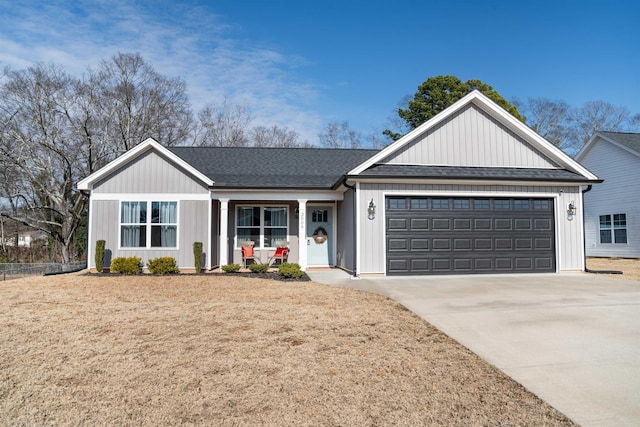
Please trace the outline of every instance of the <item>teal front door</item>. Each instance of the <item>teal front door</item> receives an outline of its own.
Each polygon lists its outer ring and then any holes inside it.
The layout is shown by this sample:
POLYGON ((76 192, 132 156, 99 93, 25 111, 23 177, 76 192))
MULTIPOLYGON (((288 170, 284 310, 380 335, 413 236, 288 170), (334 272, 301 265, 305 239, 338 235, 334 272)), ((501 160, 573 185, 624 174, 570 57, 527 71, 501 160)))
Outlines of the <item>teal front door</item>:
POLYGON ((309 266, 328 266, 333 265, 333 235, 332 228, 333 224, 332 215, 332 205, 324 205, 320 206, 313 205, 307 207, 307 257, 309 266))

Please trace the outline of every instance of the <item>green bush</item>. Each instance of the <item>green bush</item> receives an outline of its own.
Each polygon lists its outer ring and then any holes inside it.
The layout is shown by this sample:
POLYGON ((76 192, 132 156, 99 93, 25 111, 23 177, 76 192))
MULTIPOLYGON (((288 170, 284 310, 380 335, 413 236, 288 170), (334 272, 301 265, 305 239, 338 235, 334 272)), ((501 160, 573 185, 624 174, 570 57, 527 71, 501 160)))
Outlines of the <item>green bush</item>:
POLYGON ((224 272, 229 273, 238 273, 241 267, 239 264, 229 264, 221 267, 224 272))
POLYGON ((296 263, 289 263, 285 262, 280 265, 278 270, 278 274, 286 278, 299 278, 303 276, 304 272, 300 270, 300 265, 296 263))
POLYGON ((100 273, 103 271, 104 263, 104 258, 106 241, 104 240, 97 240, 96 242, 95 263, 97 272, 100 273))
POLYGON ((142 267, 141 258, 134 256, 130 257, 118 257, 113 259, 111 263, 110 271, 113 273, 117 273, 130 275, 135 274, 140 274, 142 271, 142 267))
POLYGON ((248 265, 249 270, 253 273, 265 273, 267 272, 269 268, 269 264, 265 263, 263 264, 252 264, 248 265))
POLYGON ((195 271, 196 273, 200 273, 202 269, 203 257, 203 243, 201 242, 194 242, 193 245, 194 263, 195 271))
POLYGON ((147 266, 151 274, 157 274, 161 275, 170 274, 176 274, 180 272, 176 264, 176 259, 172 257, 161 257, 156 259, 152 259, 147 262, 147 266))

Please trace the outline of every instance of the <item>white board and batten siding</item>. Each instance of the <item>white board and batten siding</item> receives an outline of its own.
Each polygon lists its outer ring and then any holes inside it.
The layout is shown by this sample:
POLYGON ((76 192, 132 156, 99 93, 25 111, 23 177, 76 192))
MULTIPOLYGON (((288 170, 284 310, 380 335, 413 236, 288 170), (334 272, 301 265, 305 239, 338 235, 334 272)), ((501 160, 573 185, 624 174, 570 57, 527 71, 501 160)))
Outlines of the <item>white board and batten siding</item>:
POLYGON ((387 164, 456 166, 473 167, 558 168, 549 159, 478 107, 471 104, 439 125, 419 137, 381 162, 387 164))
POLYGON ((595 186, 584 195, 585 205, 585 231, 587 256, 640 258, 640 156, 635 155, 605 140, 600 139, 593 144, 580 160, 582 164, 605 181, 595 186), (627 230, 627 244, 600 243, 599 215, 621 214, 626 214, 627 230))
MULTIPOLYGON (((209 189, 189 174, 182 170, 154 151, 149 151, 120 168, 94 185, 92 192, 90 210, 91 247, 95 247, 95 240, 106 240, 106 249, 110 251, 112 259, 117 257, 140 256, 144 264, 150 259, 167 256, 174 257, 180 269, 193 269, 192 244, 197 241, 203 242, 205 252, 208 252, 207 244, 209 240, 209 214, 211 202, 209 189), (178 248, 120 248, 120 201, 178 201, 178 248)), ((96 267, 93 255, 89 254, 89 268, 96 267)))
POLYGON ((584 259, 582 247, 582 228, 578 216, 567 218, 566 207, 573 200, 578 210, 582 209, 580 186, 534 186, 502 185, 494 186, 445 184, 441 185, 421 184, 386 184, 360 183, 360 190, 358 196, 360 206, 367 206, 372 199, 377 207, 376 219, 370 220, 365 209, 360 209, 358 213, 360 227, 359 248, 360 274, 384 274, 386 238, 385 222, 385 197, 392 195, 458 197, 530 197, 552 198, 555 204, 556 254, 556 263, 558 272, 584 270, 584 259))

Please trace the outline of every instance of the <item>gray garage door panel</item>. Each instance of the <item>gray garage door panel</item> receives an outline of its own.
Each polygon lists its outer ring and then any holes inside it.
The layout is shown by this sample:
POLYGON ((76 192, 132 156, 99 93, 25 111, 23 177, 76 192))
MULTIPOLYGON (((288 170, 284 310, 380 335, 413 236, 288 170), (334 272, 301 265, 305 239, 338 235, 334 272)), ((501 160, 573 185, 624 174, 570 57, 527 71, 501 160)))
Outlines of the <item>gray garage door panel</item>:
POLYGON ((555 238, 553 206, 553 199, 509 198, 459 198, 425 197, 393 197, 386 199, 386 224, 387 236, 386 243, 387 275, 508 273, 523 272, 555 272, 555 238))

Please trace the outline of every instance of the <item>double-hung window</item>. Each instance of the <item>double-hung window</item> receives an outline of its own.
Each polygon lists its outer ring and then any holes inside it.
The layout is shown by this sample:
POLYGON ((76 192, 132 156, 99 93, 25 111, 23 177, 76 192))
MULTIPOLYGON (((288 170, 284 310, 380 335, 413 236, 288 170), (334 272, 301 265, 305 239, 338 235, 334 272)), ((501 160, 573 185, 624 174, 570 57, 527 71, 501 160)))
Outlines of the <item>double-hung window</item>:
POLYGON ((615 214, 599 215, 599 223, 600 243, 606 243, 627 244, 627 231, 626 214, 622 213, 623 214, 615 214))
POLYGON ((237 206, 236 227, 237 245, 241 246, 244 241, 253 241, 256 248, 271 248, 276 247, 278 241, 286 241, 288 233, 288 208, 285 206, 237 206))
POLYGON ((125 248, 177 248, 177 217, 178 205, 176 201, 122 201, 120 208, 120 247, 125 248))

